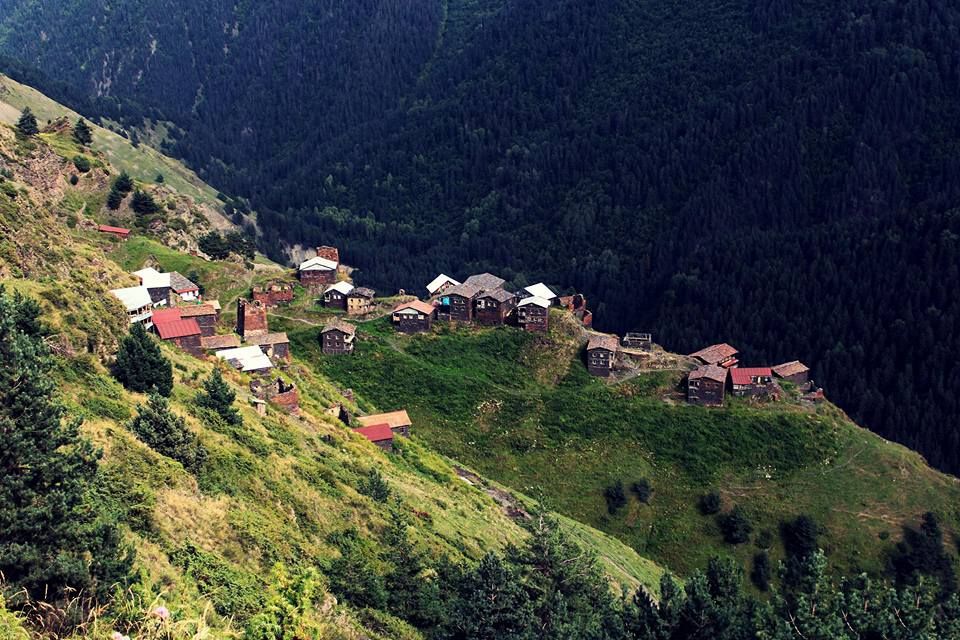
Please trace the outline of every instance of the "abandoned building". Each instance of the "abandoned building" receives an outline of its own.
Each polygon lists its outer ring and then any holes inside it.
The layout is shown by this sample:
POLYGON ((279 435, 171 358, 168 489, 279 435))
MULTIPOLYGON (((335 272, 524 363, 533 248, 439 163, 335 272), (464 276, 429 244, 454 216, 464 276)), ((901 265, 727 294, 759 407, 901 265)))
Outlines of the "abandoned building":
POLYGON ((436 310, 432 304, 418 300, 399 303, 393 310, 392 318, 394 325, 399 332, 409 334, 430 331, 436 310))
POLYGON ((273 364, 257 345, 246 346, 218 351, 215 353, 216 357, 220 358, 226 361, 233 367, 243 372, 252 374, 263 373, 273 368, 273 364))
POLYGON ((340 258, 339 249, 333 246, 321 245, 316 248, 316 253, 317 257, 323 258, 338 264, 340 263, 340 258))
POLYGON ((290 303, 293 299, 294 295, 293 287, 291 284, 282 282, 273 282, 263 286, 257 286, 252 288, 252 299, 261 303, 266 307, 271 308, 290 303))
POLYGON ((438 310, 439 317, 453 321, 470 322, 473 318, 473 312, 474 300, 480 292, 479 288, 471 284, 464 283, 452 287, 446 290, 440 299, 440 306, 438 310))
POLYGON ((375 290, 365 287, 354 287, 347 296, 347 314, 356 316, 359 315, 365 315, 373 311, 374 307, 375 290))
POLYGON ((338 270, 338 261, 318 256, 300 263, 297 273, 298 278, 303 285, 313 290, 317 290, 322 287, 336 282, 338 270))
POLYGON ((779 378, 800 386, 808 384, 810 368, 799 361, 791 361, 776 366, 772 368, 773 373, 779 378))
POLYGON ((268 322, 266 309, 262 303, 255 301, 250 301, 240 297, 237 302, 238 307, 237 309, 236 332, 245 340, 252 337, 261 336, 268 333, 268 322))
POLYGON ((387 424, 374 424, 374 425, 358 427, 353 429, 355 433, 359 434, 386 452, 391 452, 393 448, 394 433, 387 424))
POLYGON ((517 305, 516 316, 517 325, 526 331, 542 333, 548 331, 549 313, 549 308, 551 304, 549 300, 536 296, 533 296, 522 299, 517 305))
POLYGON ((572 295, 559 297, 558 305, 570 312, 574 317, 580 321, 583 326, 588 328, 592 326, 593 314, 588 308, 586 298, 581 294, 576 294, 572 295))
POLYGON ((648 333, 627 332, 624 336, 621 343, 625 348, 639 349, 648 350, 652 348, 652 335, 648 333))
POLYGON ((289 363, 291 358, 289 339, 285 332, 275 332, 254 336, 247 340, 248 344, 253 344, 259 346, 265 355, 269 357, 275 362, 280 362, 289 363))
POLYGON ((702 365, 688 374, 687 382, 687 400, 692 404, 704 406, 722 406, 724 398, 729 370, 717 365, 702 365))
POLYGON ((218 314, 216 310, 212 305, 206 304, 195 304, 176 308, 183 319, 195 319, 200 328, 202 335, 206 337, 213 336, 216 332, 218 318, 218 314))
POLYGON ((195 356, 202 356, 201 339, 201 330, 195 319, 175 319, 160 323, 155 323, 155 329, 161 340, 173 343, 185 351, 195 356))
POLYGON ((150 329, 153 325, 152 321, 153 303, 148 290, 144 287, 138 286, 110 290, 110 293, 124 306, 130 324, 142 324, 145 328, 150 329))
POLYGON ((745 367, 743 368, 734 368, 730 369, 730 378, 732 394, 739 397, 753 397, 766 393, 773 380, 772 370, 768 367, 745 367))
POLYGON ((505 324, 515 308, 516 304, 516 299, 515 295, 500 288, 484 291, 476 297, 475 302, 474 318, 480 324, 488 326, 497 326, 505 324))
POLYGON ((398 410, 391 412, 357 417, 356 422, 362 426, 370 426, 380 424, 386 424, 395 435, 409 436, 412 423, 406 410, 398 410))
POLYGON ((324 292, 322 298, 322 305, 328 308, 347 311, 347 296, 353 291, 354 286, 347 282, 341 281, 327 287, 324 292))
POLYGON ((255 397, 275 405, 285 412, 291 415, 299 415, 300 411, 298 390, 293 383, 287 383, 279 377, 270 383, 260 379, 254 379, 250 384, 250 389, 255 397))
POLYGON ((427 284, 426 288, 430 297, 443 294, 449 288, 460 285, 460 282, 444 274, 440 274, 429 283, 427 284))
POLYGON ((737 357, 738 352, 735 348, 725 343, 720 343, 705 348, 688 355, 693 358, 697 359, 701 364, 709 364, 721 366, 725 368, 730 368, 735 367, 738 363, 737 357))
POLYGON ((335 317, 321 330, 320 337, 322 353, 329 355, 341 355, 353 353, 355 334, 356 330, 354 326, 335 317))
POLYGON ((590 337, 586 350, 586 359, 588 372, 593 376, 606 377, 610 375, 614 368, 619 345, 619 340, 615 335, 595 334, 590 337))

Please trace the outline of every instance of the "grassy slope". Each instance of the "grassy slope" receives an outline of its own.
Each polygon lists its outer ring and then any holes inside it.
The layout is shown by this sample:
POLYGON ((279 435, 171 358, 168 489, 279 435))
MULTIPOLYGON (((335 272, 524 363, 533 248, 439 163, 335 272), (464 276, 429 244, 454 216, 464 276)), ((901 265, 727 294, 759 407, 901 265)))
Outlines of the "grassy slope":
MULTIPOLYGON (((776 533, 780 521, 807 512, 827 529, 822 544, 840 571, 882 570, 889 545, 900 536, 903 524, 914 524, 927 509, 943 515, 948 531, 960 532, 960 486, 957 479, 929 469, 920 456, 857 427, 829 403, 814 410, 792 403, 756 408, 739 401, 722 410, 708 410, 665 401, 678 384, 681 373, 651 372, 614 387, 590 378, 573 356, 572 339, 555 329, 548 341, 510 330, 438 329, 431 335, 412 337, 394 335, 383 320, 362 326, 357 355, 351 358, 325 358, 316 352, 316 329, 292 326, 297 351, 310 353, 322 373, 358 390, 362 401, 408 407, 424 439, 446 455, 462 460, 508 486, 533 494, 542 493, 554 509, 620 538, 647 556, 683 573, 703 564, 711 555, 733 553, 745 563, 756 550, 751 544, 733 548, 723 543, 714 519, 698 514, 697 497, 712 486, 720 489, 727 509, 734 503, 744 505, 758 526, 776 533), (655 493, 648 506, 631 497, 628 508, 618 516, 607 515, 602 489, 619 478, 628 486, 644 476, 651 480, 655 493)), ((774 557, 783 555, 777 544, 774 557)))
MULTIPOLYGON (((192 410, 193 399, 215 362, 195 359, 165 344, 162 349, 174 364, 176 386, 171 405, 200 436, 211 456, 198 478, 143 445, 125 426, 146 398, 123 389, 109 375, 101 359, 84 351, 110 355, 126 327, 122 312, 105 290, 134 283, 128 271, 151 259, 166 269, 197 270, 208 294, 227 302, 254 283, 280 275, 277 265, 261 264, 249 271, 237 263, 213 263, 180 253, 142 236, 119 243, 95 232, 68 228, 62 204, 71 197, 99 201, 91 185, 67 186, 58 164, 51 173, 62 192, 39 203, 29 197, 43 191, 26 172, 33 164, 10 160, 16 197, 0 194, 0 283, 37 298, 58 337, 58 381, 71 414, 85 416, 84 431, 104 451, 102 496, 129 526, 128 537, 135 544, 146 590, 133 596, 139 608, 154 600, 168 605, 179 620, 213 628, 217 638, 231 633, 251 610, 251 593, 260 593, 273 562, 324 568, 338 553, 332 536, 351 529, 375 543, 386 528, 388 507, 358 493, 357 487, 372 467, 380 470, 411 516, 411 534, 424 548, 465 560, 522 540, 528 534, 483 491, 458 479, 449 461, 428 448, 418 436, 404 442, 400 455, 387 455, 323 413, 332 403, 345 401, 338 386, 298 359, 285 375, 300 388, 303 416, 295 419, 272 410, 262 419, 249 406, 248 376, 229 371, 225 376, 236 389, 246 425, 238 430, 208 424, 192 410)), ((572 534, 600 556, 616 585, 631 589, 642 583, 655 591, 662 570, 618 541, 578 523, 565 521, 572 534)), ((343 637, 406 637, 398 630, 380 633, 360 629, 364 614, 341 606, 323 613, 343 637)), ((13 159, 17 140, 8 130, 0 132, 0 150, 13 159)), ((48 142, 41 138, 24 158, 36 159, 48 142)))

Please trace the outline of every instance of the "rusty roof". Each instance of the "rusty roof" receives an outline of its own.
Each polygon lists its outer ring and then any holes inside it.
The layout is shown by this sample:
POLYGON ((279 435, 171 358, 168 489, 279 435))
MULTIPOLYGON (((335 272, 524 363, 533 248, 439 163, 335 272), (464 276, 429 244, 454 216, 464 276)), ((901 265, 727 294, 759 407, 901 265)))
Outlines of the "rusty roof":
POLYGON ((708 364, 717 364, 728 358, 735 356, 738 352, 735 348, 728 344, 724 343, 715 344, 690 354, 691 357, 697 358, 708 364))
POLYGON ((722 383, 726 381, 729 370, 716 365, 702 365, 690 373, 688 377, 689 380, 707 379, 722 383))
POLYGON ((201 316, 216 315, 216 310, 211 304, 202 304, 198 305, 191 305, 179 307, 180 312, 182 317, 187 318, 201 316))
POLYGON ((797 360, 778 365, 772 368, 773 373, 780 377, 785 378, 800 374, 809 372, 809 367, 797 360))
POLYGON ((617 337, 618 336, 606 334, 595 334, 590 337, 587 347, 588 351, 599 349, 604 349, 613 352, 618 351, 619 341, 617 337))
POLYGON ((434 312, 435 307, 429 303, 418 300, 411 301, 405 302, 399 304, 394 308, 394 312, 398 312, 407 309, 412 309, 425 314, 430 315, 434 312))
POLYGON ((729 369, 732 383, 735 385, 747 385, 752 384, 752 377, 772 377, 772 370, 768 367, 745 367, 729 369))
POLYGON ((227 349, 240 347, 241 344, 240 339, 236 334, 229 334, 227 335, 218 335, 201 337, 201 347, 205 349, 227 349))

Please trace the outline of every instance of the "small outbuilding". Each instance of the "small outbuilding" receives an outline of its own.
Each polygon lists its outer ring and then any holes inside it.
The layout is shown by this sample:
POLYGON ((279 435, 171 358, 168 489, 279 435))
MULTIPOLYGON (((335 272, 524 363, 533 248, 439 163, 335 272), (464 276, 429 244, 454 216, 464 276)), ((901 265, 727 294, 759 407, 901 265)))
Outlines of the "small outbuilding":
POLYGON ((411 427, 412 423, 406 410, 399 410, 391 412, 357 417, 356 422, 362 426, 370 426, 380 424, 386 424, 394 434, 409 437, 411 427))
POLYGON ((320 337, 322 353, 329 355, 341 355, 353 353, 356 328, 351 324, 336 318, 332 320, 321 330, 320 337))
POLYGON ((619 341, 617 336, 605 334, 595 334, 590 337, 586 350, 587 368, 589 373, 594 376, 605 377, 609 376, 614 368, 619 347, 619 341))
POLYGON ((430 331, 436 310, 432 304, 418 300, 398 304, 393 310, 392 317, 394 325, 399 332, 409 334, 430 331))
POLYGON ((131 232, 131 229, 107 225, 98 225, 98 231, 112 236, 122 240, 127 240, 131 232))
POLYGON ((362 436, 386 452, 392 452, 394 433, 387 424, 374 424, 372 425, 355 428, 353 431, 362 436))

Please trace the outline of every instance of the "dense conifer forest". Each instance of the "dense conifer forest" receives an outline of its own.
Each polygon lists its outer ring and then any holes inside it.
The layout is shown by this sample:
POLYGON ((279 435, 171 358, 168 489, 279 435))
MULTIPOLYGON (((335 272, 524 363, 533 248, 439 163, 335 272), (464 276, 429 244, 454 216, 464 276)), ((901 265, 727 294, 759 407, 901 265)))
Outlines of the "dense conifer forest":
POLYGON ((149 119, 173 121, 166 145, 223 192, 248 199, 258 214, 261 247, 278 258, 287 244, 339 243, 365 283, 387 290, 424 283, 438 271, 459 274, 491 268, 519 285, 540 280, 571 285, 589 295, 604 330, 650 329, 669 349, 690 350, 719 339, 733 342, 751 364, 799 357, 813 365, 815 380, 862 424, 917 449, 943 470, 960 471, 957 263, 960 117, 960 9, 930 0, 727 1, 515 0, 236 2, 205 0, 201 3, 83 0, 49 3, 0 0, 0 52, 17 59, 4 65, 64 99, 129 128, 149 119))

